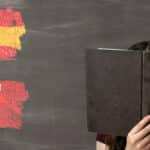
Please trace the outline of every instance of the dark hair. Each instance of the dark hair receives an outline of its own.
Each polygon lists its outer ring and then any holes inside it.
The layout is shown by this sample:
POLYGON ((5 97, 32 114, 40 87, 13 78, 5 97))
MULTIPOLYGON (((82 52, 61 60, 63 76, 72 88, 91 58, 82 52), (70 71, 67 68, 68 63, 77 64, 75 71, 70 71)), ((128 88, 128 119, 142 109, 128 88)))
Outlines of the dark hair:
POLYGON ((129 50, 142 50, 142 51, 146 50, 150 50, 150 41, 140 41, 142 42, 138 42, 132 45, 127 49, 129 50))
MULTIPOLYGON (((116 137, 109 135, 108 135, 104 137, 104 143, 108 145, 109 145, 109 149, 112 150, 125 150, 127 140, 126 137, 120 136, 116 136, 116 137)), ((127 49, 129 50, 139 50, 143 51, 147 50, 150 51, 150 41, 142 41, 138 42, 132 45, 127 49)))
POLYGON ((104 143, 109 146, 109 150, 124 150, 126 146, 126 137, 122 136, 116 136, 108 135, 104 137, 104 143))

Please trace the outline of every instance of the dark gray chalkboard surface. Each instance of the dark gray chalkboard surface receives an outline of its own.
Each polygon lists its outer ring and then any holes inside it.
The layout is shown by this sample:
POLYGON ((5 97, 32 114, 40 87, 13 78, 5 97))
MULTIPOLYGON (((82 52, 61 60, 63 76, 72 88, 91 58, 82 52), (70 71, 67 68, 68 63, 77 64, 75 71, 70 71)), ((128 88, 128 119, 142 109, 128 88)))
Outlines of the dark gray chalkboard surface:
POLYGON ((27 33, 21 38, 22 44, 22 49, 18 54, 15 61, 0 61, 0 80, 15 80, 24 82, 29 92, 29 97, 28 101, 24 103, 23 116, 23 125, 20 130, 4 128, 0 128, 0 149, 5 150, 57 150, 61 149, 68 150, 91 150, 95 145, 94 134, 88 132, 86 126, 84 92, 84 66, 83 62, 84 55, 82 51, 83 45, 82 41, 85 35, 80 35, 81 31, 85 34, 86 30, 82 21, 83 17, 80 12, 81 8, 80 3, 84 8, 82 2, 78 1, 75 7, 73 2, 59 1, 27 0, 18 0, 10 1, 2 0, 0 3, 0 8, 4 9, 8 7, 13 7, 13 9, 21 12, 23 20, 26 26, 27 33))
POLYGON ((24 119, 23 129, 19 132, 12 129, 0 129, 0 149, 5 150, 87 150, 91 150, 95 149, 95 133, 88 132, 87 128, 86 117, 85 81, 85 56, 84 49, 87 47, 105 47, 126 48, 133 43, 150 38, 150 24, 149 15, 150 11, 149 6, 150 2, 146 0, 139 1, 135 0, 130 1, 118 0, 48 0, 0 0, 0 8, 5 8, 10 6, 22 13, 25 24, 26 24, 27 32, 22 38, 22 52, 17 56, 17 60, 13 62, 4 62, 0 63, 0 75, 1 79, 13 79, 25 82, 30 93, 30 97, 24 107, 24 119))

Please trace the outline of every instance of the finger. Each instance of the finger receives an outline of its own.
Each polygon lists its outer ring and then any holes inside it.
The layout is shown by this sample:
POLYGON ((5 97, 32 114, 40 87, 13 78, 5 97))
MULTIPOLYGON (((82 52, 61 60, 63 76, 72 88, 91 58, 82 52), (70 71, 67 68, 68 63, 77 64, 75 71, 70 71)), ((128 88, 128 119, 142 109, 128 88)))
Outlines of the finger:
POLYGON ((145 148, 143 147, 146 147, 149 143, 150 145, 150 135, 149 135, 144 138, 142 139, 144 140, 140 140, 137 144, 138 148, 143 149, 145 148))
POLYGON ((148 135, 150 135, 150 124, 148 125, 144 128, 134 135, 135 139, 136 143, 137 142, 143 139, 148 135))
POLYGON ((137 125, 132 128, 130 132, 132 134, 134 134, 140 131, 146 124, 150 122, 150 115, 145 116, 138 124, 137 122, 137 125))
POLYGON ((149 144, 143 149, 146 150, 150 150, 150 144, 149 144))

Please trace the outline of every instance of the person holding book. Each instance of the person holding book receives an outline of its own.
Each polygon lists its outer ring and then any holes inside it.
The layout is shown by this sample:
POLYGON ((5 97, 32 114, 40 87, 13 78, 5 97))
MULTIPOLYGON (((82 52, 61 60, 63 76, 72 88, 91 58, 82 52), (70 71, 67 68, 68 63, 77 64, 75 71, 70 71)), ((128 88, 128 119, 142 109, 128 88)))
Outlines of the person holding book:
MULTIPOLYGON (((150 150, 150 123, 150 115, 147 115, 134 126, 129 132, 126 137, 120 136, 113 137, 115 136, 113 136, 100 133, 97 133, 96 140, 96 150, 150 150)), ((150 41, 143 41, 135 44, 128 48, 130 50, 150 50, 150 41)))
POLYGON ((96 143, 96 150, 150 150, 150 123, 150 115, 147 115, 130 130, 127 136, 128 137, 124 137, 118 136, 114 137, 110 135, 106 135, 98 133, 97 132, 96 143))

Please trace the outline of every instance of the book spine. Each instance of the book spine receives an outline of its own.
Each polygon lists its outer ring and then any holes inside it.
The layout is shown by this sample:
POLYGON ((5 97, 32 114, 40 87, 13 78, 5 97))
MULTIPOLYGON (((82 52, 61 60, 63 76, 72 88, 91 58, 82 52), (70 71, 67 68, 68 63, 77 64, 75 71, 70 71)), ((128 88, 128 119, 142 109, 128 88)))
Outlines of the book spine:
POLYGON ((145 61, 144 56, 144 52, 141 52, 141 102, 140 107, 141 111, 140 109, 141 114, 140 117, 142 120, 143 116, 143 95, 144 87, 143 89, 144 85, 144 59, 145 61))
POLYGON ((143 61, 142 74, 143 72, 142 77, 142 84, 143 82, 142 87, 142 106, 141 104, 142 108, 142 118, 146 115, 150 114, 150 52, 146 51, 143 52, 143 56, 142 59, 143 57, 142 63, 143 61))

